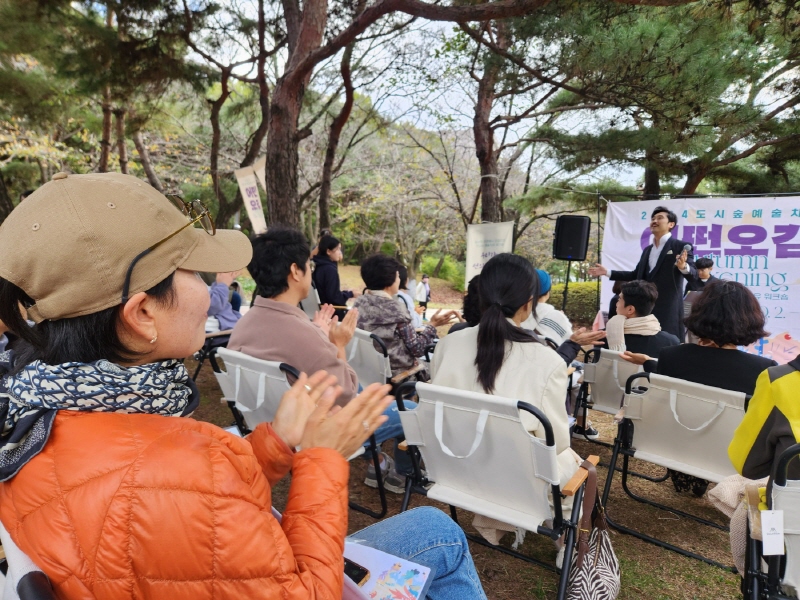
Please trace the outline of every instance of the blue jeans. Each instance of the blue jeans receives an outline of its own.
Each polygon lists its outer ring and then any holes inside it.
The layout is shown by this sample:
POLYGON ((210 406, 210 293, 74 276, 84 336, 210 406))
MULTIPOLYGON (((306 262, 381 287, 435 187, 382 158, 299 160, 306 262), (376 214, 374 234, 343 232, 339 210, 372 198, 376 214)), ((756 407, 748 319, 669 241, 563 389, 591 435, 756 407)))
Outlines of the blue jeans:
MULTIPOLYGON (((395 438, 395 468, 398 473, 403 474, 411 474, 413 466, 410 459, 408 453, 397 448, 398 440, 404 439, 404 434, 399 414, 399 410, 396 403, 389 406, 383 414, 387 416, 388 420, 377 429, 374 434, 378 445, 389 439, 395 438)), ((417 408, 417 404, 407 400, 403 403, 408 410, 413 410, 417 408)))
POLYGON ((412 561, 434 569, 434 578, 429 588, 427 596, 430 600, 487 600, 469 551, 468 543, 461 528, 445 513, 433 507, 420 507, 402 513, 366 528, 348 537, 349 541, 362 544, 412 561))

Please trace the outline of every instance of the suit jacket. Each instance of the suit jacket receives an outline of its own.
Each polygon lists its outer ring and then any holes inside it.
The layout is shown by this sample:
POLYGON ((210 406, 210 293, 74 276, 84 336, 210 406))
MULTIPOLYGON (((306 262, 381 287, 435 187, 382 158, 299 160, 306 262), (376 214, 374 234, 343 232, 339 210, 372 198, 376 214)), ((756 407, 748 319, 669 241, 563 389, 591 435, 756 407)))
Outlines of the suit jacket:
POLYGON ((683 276, 687 281, 686 287, 684 293, 684 294, 690 291, 696 291, 701 292, 705 286, 711 283, 716 281, 720 281, 720 279, 711 275, 708 280, 704 282, 696 276, 692 277, 690 273, 683 276))
MULTIPOLYGON (((685 242, 671 237, 666 242, 653 271, 649 271, 649 256, 653 248, 652 244, 645 248, 635 269, 631 271, 611 271, 609 279, 622 281, 645 280, 654 283, 658 291, 658 296, 653 313, 659 321, 662 330, 677 336, 680 340, 684 340, 683 316, 683 275, 675 266, 675 261, 684 248, 685 242)), ((690 276, 696 277, 696 271, 692 249, 688 252, 687 263, 690 276)))

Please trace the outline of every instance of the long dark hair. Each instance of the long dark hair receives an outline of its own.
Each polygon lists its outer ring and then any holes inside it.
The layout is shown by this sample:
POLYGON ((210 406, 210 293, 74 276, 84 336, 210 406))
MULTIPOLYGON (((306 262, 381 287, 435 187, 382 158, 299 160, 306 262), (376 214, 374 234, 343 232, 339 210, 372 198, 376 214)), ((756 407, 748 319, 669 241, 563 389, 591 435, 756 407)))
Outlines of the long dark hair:
POLYGON ((487 394, 493 392, 496 377, 503 364, 506 353, 506 342, 536 342, 535 338, 524 330, 509 323, 507 319, 513 317, 519 309, 532 299, 538 298, 538 277, 531 263, 523 257, 507 253, 495 255, 486 263, 480 275, 479 287, 482 314, 478 331, 477 350, 475 362, 478 372, 478 380, 487 394))
MULTIPOLYGON (((20 287, 0 277, 0 319, 18 339, 13 346, 15 353, 12 374, 17 372, 29 363, 38 360, 50 365, 72 362, 88 363, 103 359, 120 364, 134 359, 141 354, 126 347, 120 338, 118 329, 120 305, 83 316, 43 321, 31 327, 20 313, 19 306, 29 307, 35 303, 20 287)), ((145 292, 166 306, 171 306, 175 299, 173 283, 175 273, 145 292)))

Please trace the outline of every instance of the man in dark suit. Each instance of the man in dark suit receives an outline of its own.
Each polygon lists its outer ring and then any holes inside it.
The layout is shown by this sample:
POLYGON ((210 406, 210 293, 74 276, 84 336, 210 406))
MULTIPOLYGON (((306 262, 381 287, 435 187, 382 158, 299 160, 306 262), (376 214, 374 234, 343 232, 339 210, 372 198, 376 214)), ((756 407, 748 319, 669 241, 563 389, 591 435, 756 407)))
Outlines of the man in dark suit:
POLYGON ((685 292, 693 291, 702 292, 706 285, 712 282, 721 280, 710 274, 714 264, 711 258, 706 257, 702 257, 696 260, 695 265, 697 272, 696 276, 684 275, 684 277, 687 281, 685 292))
POLYGON ((677 215, 664 207, 660 206, 655 208, 651 215, 650 229, 653 235, 653 243, 644 249, 638 264, 632 271, 609 271, 601 263, 589 269, 590 276, 608 276, 612 280, 628 281, 639 280, 651 281, 656 285, 658 296, 653 312, 664 330, 684 340, 683 316, 683 277, 687 275, 696 277, 697 273, 694 262, 691 246, 682 241, 672 238, 671 232, 677 223, 677 215), (690 247, 684 251, 684 246, 690 247))

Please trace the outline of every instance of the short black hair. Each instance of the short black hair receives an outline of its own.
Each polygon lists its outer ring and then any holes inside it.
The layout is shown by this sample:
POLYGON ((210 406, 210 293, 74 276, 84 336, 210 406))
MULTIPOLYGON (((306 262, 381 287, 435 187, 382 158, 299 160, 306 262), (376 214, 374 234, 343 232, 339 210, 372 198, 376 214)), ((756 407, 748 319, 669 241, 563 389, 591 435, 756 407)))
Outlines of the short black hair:
POLYGON ((672 223, 677 225, 677 215, 673 212, 665 207, 661 206, 657 206, 651 214, 651 219, 657 214, 662 212, 666 214, 668 218, 668 222, 672 223))
MULTIPOLYGON (((119 320, 122 304, 93 313, 76 317, 45 320, 30 327, 19 311, 20 303, 27 308, 35 303, 20 287, 0 277, 0 319, 18 339, 14 345, 15 354, 11 374, 14 374, 36 359, 50 365, 72 362, 89 363, 104 359, 117 364, 123 364, 144 355, 127 347, 120 337, 119 320)), ((163 306, 172 307, 175 301, 174 272, 166 278, 145 292, 163 306)), ((179 360, 186 357, 173 357, 179 360)))
POLYGON ((304 235, 298 230, 285 227, 273 227, 265 233, 259 235, 252 241, 253 249, 253 256, 248 268, 249 272, 256 282, 258 295, 268 298, 272 298, 288 290, 288 278, 291 271, 291 265, 295 264, 304 274, 310 255, 310 247, 304 235))
POLYGON ((658 297, 657 287, 651 282, 640 280, 635 280, 624 284, 621 288, 624 306, 633 306, 636 311, 638 317, 644 317, 651 314, 658 297))
POLYGON ((399 271, 400 263, 392 257, 380 254, 376 254, 365 259, 361 266, 361 276, 367 288, 371 290, 382 290, 390 286, 394 283, 399 271))
POLYGON ((715 281, 705 286, 700 296, 694 301, 690 315, 684 321, 687 329, 700 338, 710 340, 720 347, 730 343, 739 346, 747 346, 770 334, 764 330, 765 317, 757 299, 743 284, 733 281, 715 281))
POLYGON ((327 251, 336 249, 341 243, 339 240, 331 235, 325 235, 320 241, 318 245, 318 251, 319 255, 323 256, 327 256, 327 251))
POLYGON ((695 265, 696 269, 703 269, 710 268, 714 266, 713 260, 707 257, 702 257, 695 260, 695 265))
POLYGON ((463 317, 471 327, 479 324, 481 316, 480 299, 480 293, 479 289, 480 283, 480 273, 471 279, 468 285, 466 294, 463 300, 463 317))

